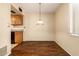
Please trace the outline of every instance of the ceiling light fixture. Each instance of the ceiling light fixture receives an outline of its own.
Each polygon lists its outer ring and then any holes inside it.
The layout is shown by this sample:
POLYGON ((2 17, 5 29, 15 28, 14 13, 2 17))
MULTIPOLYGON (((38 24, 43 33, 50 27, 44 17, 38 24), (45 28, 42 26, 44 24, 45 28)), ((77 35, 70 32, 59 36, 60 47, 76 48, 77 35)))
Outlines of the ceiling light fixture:
POLYGON ((39 3, 39 21, 38 19, 37 24, 43 24, 43 22, 41 18, 41 3, 39 3))

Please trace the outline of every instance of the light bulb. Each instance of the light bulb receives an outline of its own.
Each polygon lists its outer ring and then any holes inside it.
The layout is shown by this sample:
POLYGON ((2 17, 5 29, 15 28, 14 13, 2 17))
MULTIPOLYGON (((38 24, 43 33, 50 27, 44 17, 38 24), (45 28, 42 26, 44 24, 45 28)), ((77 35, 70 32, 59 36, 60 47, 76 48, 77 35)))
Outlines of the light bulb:
POLYGON ((43 24, 43 21, 40 20, 36 22, 39 24, 43 24))

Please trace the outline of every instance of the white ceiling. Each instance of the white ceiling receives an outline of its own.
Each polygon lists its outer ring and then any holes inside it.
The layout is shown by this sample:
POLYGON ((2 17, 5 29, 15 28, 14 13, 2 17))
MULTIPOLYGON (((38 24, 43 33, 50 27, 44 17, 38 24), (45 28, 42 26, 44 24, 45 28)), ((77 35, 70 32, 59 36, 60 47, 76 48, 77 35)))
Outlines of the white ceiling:
MULTIPOLYGON (((37 3, 23 3, 19 5, 22 7, 22 8, 24 12, 29 13, 35 13, 39 12, 39 4, 37 3)), ((42 3, 41 8, 42 11, 40 12, 45 13, 53 13, 60 4, 58 3, 42 3)))

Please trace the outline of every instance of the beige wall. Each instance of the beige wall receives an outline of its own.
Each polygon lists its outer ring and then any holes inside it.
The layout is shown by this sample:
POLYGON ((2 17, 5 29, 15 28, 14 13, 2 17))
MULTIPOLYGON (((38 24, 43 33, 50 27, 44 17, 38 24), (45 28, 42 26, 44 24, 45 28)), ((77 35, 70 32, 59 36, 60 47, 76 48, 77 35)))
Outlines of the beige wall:
POLYGON ((10 24, 10 4, 4 3, 6 4, 1 4, 0 2, 0 48, 6 47, 7 45, 7 51, 9 54, 10 50, 10 44, 11 46, 10 41, 11 43, 10 38, 10 27, 8 27, 10 24))
POLYGON ((25 14, 24 17, 24 25, 26 28, 24 31, 24 41, 53 41, 54 40, 53 27, 53 14, 42 14, 42 20, 44 21, 44 25, 36 25, 39 18, 38 16, 40 16, 36 13, 34 14, 30 13, 32 14, 28 13, 30 14, 25 14))
POLYGON ((69 20, 70 22, 69 12, 69 5, 67 4, 62 4, 58 10, 56 11, 55 16, 55 30, 56 38, 56 42, 69 53, 72 55, 79 55, 79 45, 78 47, 79 43, 79 37, 71 36, 73 35, 69 34, 70 30, 70 26, 69 28, 70 24, 69 20))

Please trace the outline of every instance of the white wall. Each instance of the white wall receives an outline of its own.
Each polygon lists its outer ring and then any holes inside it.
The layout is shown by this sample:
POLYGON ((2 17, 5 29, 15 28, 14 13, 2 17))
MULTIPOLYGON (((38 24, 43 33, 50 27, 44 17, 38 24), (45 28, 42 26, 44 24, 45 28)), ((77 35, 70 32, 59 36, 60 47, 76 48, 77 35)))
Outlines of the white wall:
POLYGON ((67 4, 62 4, 58 9, 55 14, 55 30, 56 38, 56 42, 69 53, 72 55, 79 55, 79 45, 78 47, 79 43, 79 37, 71 36, 73 35, 69 34, 70 28, 70 16, 69 12, 70 14, 69 9, 69 5, 67 4))
POLYGON ((44 25, 36 25, 38 20, 39 20, 39 16, 38 18, 39 15, 35 13, 36 14, 29 13, 27 14, 25 14, 24 17, 24 25, 26 28, 24 32, 24 41, 53 41, 54 40, 53 27, 53 22, 54 18, 53 20, 53 14, 42 14, 42 20, 44 21, 44 25))
POLYGON ((2 48, 6 46, 7 46, 7 51, 9 54, 10 50, 10 44, 11 46, 10 41, 10 28, 8 27, 10 24, 10 4, 6 4, 8 3, 2 4, 0 2, 0 48, 2 48))

